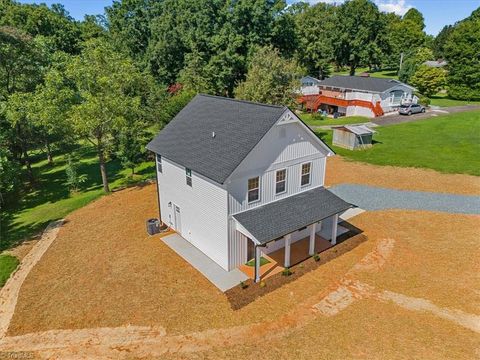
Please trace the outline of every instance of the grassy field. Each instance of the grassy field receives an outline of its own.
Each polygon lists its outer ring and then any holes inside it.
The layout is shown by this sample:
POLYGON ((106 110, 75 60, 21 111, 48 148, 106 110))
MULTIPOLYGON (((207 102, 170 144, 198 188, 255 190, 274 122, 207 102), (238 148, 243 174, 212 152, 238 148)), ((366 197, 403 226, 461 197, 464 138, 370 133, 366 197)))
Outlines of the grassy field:
POLYGON ((16 257, 9 255, 4 254, 0 255, 0 287, 2 287, 5 283, 9 277, 11 273, 15 270, 19 263, 18 259, 16 257))
MULTIPOLYGON (((0 251, 8 248, 20 240, 31 237, 42 230, 51 221, 62 218, 72 211, 84 206, 90 202, 104 195, 97 157, 92 147, 84 146, 77 151, 80 157, 78 173, 87 175, 87 180, 81 187, 80 191, 75 194, 71 194, 66 183, 65 169, 66 163, 66 155, 60 154, 54 157, 54 166, 49 166, 46 160, 40 159, 40 153, 36 156, 38 160, 33 166, 38 182, 35 189, 26 190, 21 193, 18 200, 2 210, 0 233, 1 238, 0 251)), ((136 175, 130 177, 130 171, 122 168, 119 160, 112 160, 107 165, 107 170, 112 190, 154 177, 154 162, 145 162, 136 168, 136 175)))
POLYGON ((480 101, 468 101, 462 100, 450 99, 447 94, 440 93, 430 98, 431 102, 430 105, 438 106, 443 107, 459 106, 466 105, 480 105, 480 101))
MULTIPOLYGON (((480 111, 472 111, 441 116, 426 120, 376 128, 378 133, 374 135, 374 145, 371 149, 352 151, 334 146, 331 146, 337 153, 349 159, 379 165, 387 165, 409 167, 429 168, 446 173, 462 173, 480 176, 480 124, 480 111)), ((318 135, 330 145, 332 144, 332 131, 317 131, 318 135)))
MULTIPOLYGON (((396 70, 389 70, 371 71, 366 67, 364 68, 357 68, 356 71, 355 75, 359 75, 364 72, 369 73, 371 77, 383 78, 387 78, 398 79, 398 74, 396 70)), ((347 69, 340 71, 336 72, 332 72, 332 75, 349 75, 349 69, 347 69)))
POLYGON ((331 118, 321 119, 316 119, 312 118, 312 115, 308 113, 304 113, 299 115, 302 120, 309 126, 316 126, 339 125, 365 123, 371 120, 369 118, 361 116, 355 116, 343 117, 336 119, 331 118))

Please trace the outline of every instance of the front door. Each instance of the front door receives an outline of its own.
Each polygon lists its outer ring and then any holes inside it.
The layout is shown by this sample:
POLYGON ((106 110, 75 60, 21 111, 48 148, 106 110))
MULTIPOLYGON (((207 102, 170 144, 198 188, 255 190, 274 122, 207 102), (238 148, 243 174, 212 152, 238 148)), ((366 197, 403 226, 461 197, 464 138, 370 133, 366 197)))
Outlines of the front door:
POLYGON ((180 207, 176 205, 174 205, 174 227, 176 231, 180 234, 182 233, 181 226, 181 216, 180 207))

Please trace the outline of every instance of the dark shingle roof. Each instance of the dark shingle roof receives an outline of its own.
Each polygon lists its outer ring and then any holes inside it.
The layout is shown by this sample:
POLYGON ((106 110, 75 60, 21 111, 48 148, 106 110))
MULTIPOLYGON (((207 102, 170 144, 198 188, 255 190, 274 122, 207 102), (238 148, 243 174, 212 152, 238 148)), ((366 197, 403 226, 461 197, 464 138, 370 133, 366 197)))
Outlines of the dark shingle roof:
POLYGON ((287 109, 286 107, 261 104, 207 95, 196 95, 147 146, 148 149, 164 157, 203 175, 222 184, 287 109), (211 133, 215 133, 214 138, 211 133))
POLYGON ((320 86, 338 87, 341 88, 359 90, 374 92, 383 92, 399 84, 406 85, 401 82, 393 79, 388 79, 371 77, 353 76, 346 76, 336 75, 338 76, 333 76, 324 80, 320 84, 320 86))
POLYGON ((346 202, 323 187, 320 187, 307 191, 233 215, 236 220, 261 243, 263 244, 333 215, 344 211, 354 206, 346 202))

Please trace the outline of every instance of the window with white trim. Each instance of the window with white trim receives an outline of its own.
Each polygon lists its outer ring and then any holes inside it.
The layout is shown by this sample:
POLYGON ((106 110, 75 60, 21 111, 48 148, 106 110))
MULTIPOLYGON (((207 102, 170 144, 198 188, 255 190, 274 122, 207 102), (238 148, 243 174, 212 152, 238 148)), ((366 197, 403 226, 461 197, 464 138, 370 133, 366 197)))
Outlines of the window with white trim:
POLYGON ((191 187, 192 187, 192 174, 191 169, 187 168, 186 169, 186 184, 191 187))
POLYGON ((277 170, 276 173, 276 179, 275 194, 280 194, 285 192, 286 190, 286 169, 281 169, 283 170, 277 170))
POLYGON ((304 163, 306 164, 302 164, 301 173, 301 186, 305 186, 310 184, 311 178, 311 163, 304 163))
POLYGON ((162 164, 162 160, 161 155, 157 154, 156 157, 157 166, 158 172, 162 173, 163 171, 162 164))
POLYGON ((248 179, 248 203, 253 202, 259 200, 260 196, 259 181, 259 177, 256 177, 248 179))

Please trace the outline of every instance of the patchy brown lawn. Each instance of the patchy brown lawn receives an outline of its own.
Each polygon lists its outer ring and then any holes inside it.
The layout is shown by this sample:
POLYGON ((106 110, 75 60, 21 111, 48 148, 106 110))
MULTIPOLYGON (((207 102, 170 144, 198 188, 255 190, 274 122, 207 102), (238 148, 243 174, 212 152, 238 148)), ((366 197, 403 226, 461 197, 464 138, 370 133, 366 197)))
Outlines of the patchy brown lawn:
POLYGON ((404 190, 427 191, 469 195, 480 195, 480 178, 472 175, 454 174, 444 174, 428 169, 396 167, 390 166, 379 166, 363 163, 350 161, 337 155, 327 159, 326 185, 329 186, 345 183, 349 183, 369 185, 404 190))
MULTIPOLYGON (((346 279, 353 278, 381 292, 385 290, 415 298, 424 299, 443 309, 457 310, 476 315, 480 306, 478 259, 480 255, 478 243, 480 216, 454 215, 441 213, 395 210, 363 213, 351 220, 353 225, 363 230, 367 239, 351 250, 235 311, 231 307, 226 296, 164 244, 158 236, 148 237, 145 231, 145 219, 157 216, 154 184, 118 192, 103 198, 71 214, 51 247, 25 280, 8 334, 12 336, 54 329, 84 329, 130 325, 139 327, 154 326, 165 330, 165 345, 189 350, 179 355, 163 354, 159 358, 261 358, 269 359, 280 358, 441 359, 445 358, 470 359, 479 356, 480 334, 430 312, 406 309, 393 302, 354 294, 355 299, 335 314, 327 316, 313 310, 314 305, 346 279), (196 333, 198 337, 171 338, 178 334, 196 333), (251 331, 247 328, 232 329, 244 325, 252 326, 251 331), (256 344, 257 335, 264 340, 256 344)), ((135 351, 126 358, 155 358, 144 349, 157 341, 157 350, 163 346, 162 340, 146 338, 145 344, 123 351, 135 351)), ((74 348, 80 351, 84 345, 74 348)))

